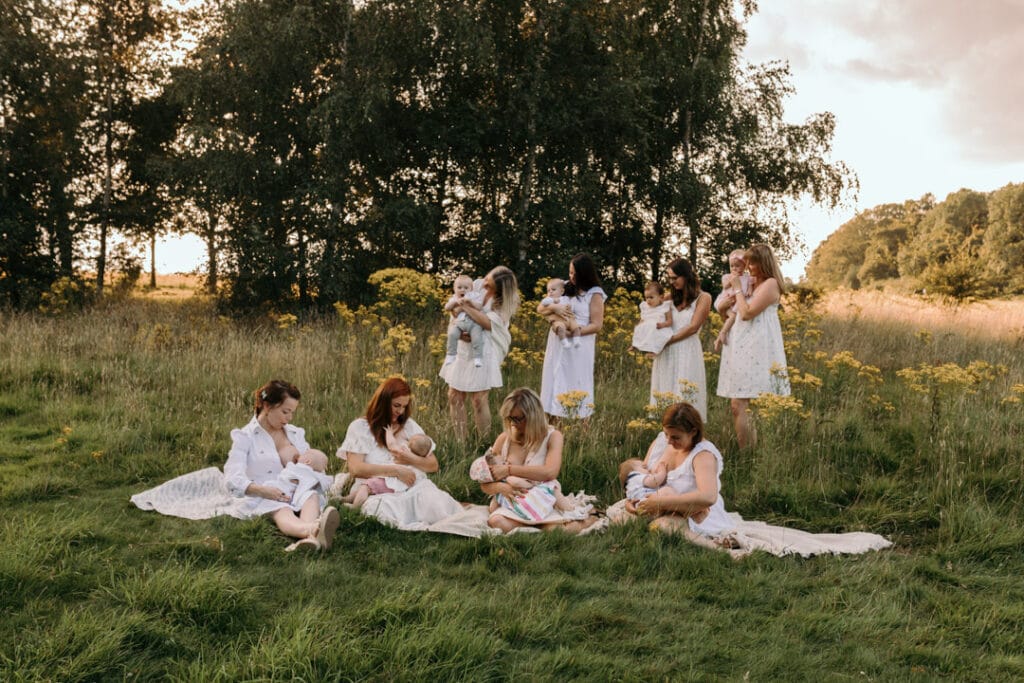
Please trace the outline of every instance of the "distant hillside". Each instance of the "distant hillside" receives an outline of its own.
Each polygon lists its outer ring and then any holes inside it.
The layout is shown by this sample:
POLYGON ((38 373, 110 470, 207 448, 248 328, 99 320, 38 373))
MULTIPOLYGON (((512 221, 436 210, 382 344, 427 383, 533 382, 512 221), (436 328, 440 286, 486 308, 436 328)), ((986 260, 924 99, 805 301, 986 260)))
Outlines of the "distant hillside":
POLYGON ((896 280, 903 286, 960 298, 975 296, 995 296, 1024 293, 1024 188, 1023 184, 1009 184, 991 193, 982 193, 963 188, 937 204, 931 195, 897 204, 884 204, 861 212, 834 232, 815 250, 807 267, 807 278, 810 284, 827 289, 842 287, 857 289, 896 280))

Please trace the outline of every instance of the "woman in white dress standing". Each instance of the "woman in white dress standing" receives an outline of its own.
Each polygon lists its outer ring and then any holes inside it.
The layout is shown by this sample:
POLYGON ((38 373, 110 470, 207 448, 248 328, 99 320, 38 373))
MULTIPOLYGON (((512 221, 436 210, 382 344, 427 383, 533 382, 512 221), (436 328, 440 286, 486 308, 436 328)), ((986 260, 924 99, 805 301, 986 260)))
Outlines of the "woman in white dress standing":
POLYGON ((569 263, 569 281, 565 288, 565 294, 570 304, 538 305, 537 311, 543 315, 560 307, 570 308, 579 326, 578 337, 580 345, 564 348, 554 331, 549 331, 544 360, 540 398, 545 413, 556 418, 567 417, 566 408, 558 401, 558 396, 573 391, 582 391, 584 396, 571 417, 588 418, 594 411, 594 370, 597 334, 603 326, 605 293, 601 288, 595 264, 588 254, 576 254, 569 263))
POLYGON ((711 296, 701 290, 699 279, 689 261, 679 257, 668 264, 666 273, 670 286, 671 295, 665 298, 671 305, 672 327, 673 333, 663 349, 654 359, 652 367, 650 403, 656 404, 655 393, 670 393, 694 405, 705 420, 707 413, 707 392, 703 350, 699 337, 699 333, 709 314, 711 306, 711 296))
POLYGON ((454 430, 458 438, 465 438, 467 431, 466 400, 468 395, 472 406, 475 426, 479 435, 490 436, 491 418, 488 399, 490 389, 502 386, 501 365, 509 349, 511 341, 510 320, 517 310, 520 301, 516 277, 508 267, 497 266, 485 276, 483 286, 485 290, 484 306, 479 309, 468 305, 454 309, 453 314, 463 311, 485 330, 482 366, 476 366, 472 360, 468 333, 460 339, 456 360, 443 366, 438 374, 449 386, 449 408, 454 430))
POLYGON ((427 473, 438 471, 439 465, 433 449, 424 457, 410 452, 388 450, 387 433, 390 429, 395 440, 407 442, 414 436, 425 434, 423 430, 412 418, 412 391, 407 382, 399 377, 391 377, 380 384, 369 402, 365 415, 355 420, 349 425, 344 442, 337 451, 338 458, 347 461, 350 475, 355 478, 353 490, 368 479, 394 477, 408 488, 369 496, 361 509, 364 514, 372 516, 387 524, 406 530, 419 530, 463 510, 461 505, 427 478, 427 473))
POLYGON ((764 243, 749 247, 745 255, 753 288, 749 298, 744 294, 739 275, 732 275, 728 282, 735 296, 736 321, 730 333, 728 343, 723 347, 717 392, 719 396, 730 398, 734 424, 740 448, 756 444, 756 430, 749 412, 749 401, 763 393, 787 396, 790 392, 784 344, 778 313, 778 306, 783 289, 783 280, 779 267, 770 247, 764 243))

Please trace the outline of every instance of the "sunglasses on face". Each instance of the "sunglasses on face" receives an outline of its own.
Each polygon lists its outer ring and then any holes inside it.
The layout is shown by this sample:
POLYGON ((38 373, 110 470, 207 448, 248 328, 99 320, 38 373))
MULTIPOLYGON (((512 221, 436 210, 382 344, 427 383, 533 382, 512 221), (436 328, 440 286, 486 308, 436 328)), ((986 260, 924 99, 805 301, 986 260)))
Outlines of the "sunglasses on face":
POLYGON ((522 424, 527 420, 525 415, 514 416, 516 415, 509 415, 507 418, 509 421, 517 425, 522 424))

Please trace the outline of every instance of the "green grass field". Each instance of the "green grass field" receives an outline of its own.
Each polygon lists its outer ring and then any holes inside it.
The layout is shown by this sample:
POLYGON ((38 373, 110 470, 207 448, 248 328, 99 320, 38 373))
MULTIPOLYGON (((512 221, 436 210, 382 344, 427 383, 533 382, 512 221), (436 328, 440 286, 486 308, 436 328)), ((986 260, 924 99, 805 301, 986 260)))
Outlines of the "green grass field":
MULTIPOLYGON (((777 558, 757 553, 741 561, 648 531, 641 521, 586 538, 554 533, 478 539, 398 532, 345 510, 334 550, 322 557, 285 555, 285 540, 267 520, 186 521, 135 509, 128 496, 185 472, 225 462, 230 429, 248 421, 251 390, 272 376, 292 380, 305 394, 297 419, 313 445, 332 454, 383 374, 402 373, 416 386, 416 418, 438 441, 442 469, 434 480, 461 500, 484 502, 466 470, 487 439, 454 440, 447 417, 444 386, 435 379, 440 316, 389 332, 384 309, 305 320, 274 315, 243 322, 226 320, 202 300, 134 300, 56 317, 4 314, 0 351, 0 506, 4 513, 0 549, 0 680, 569 680, 1019 680, 1024 677, 1024 515, 1022 508, 1024 355, 1021 341, 989 340, 967 330, 927 332, 901 321, 819 316, 790 308, 784 321, 796 400, 758 406, 759 445, 738 452, 724 399, 716 399, 717 358, 708 356, 709 434, 726 456, 723 492, 727 507, 747 517, 817 531, 873 530, 895 541, 894 549, 855 557, 777 558)), ((567 490, 586 489, 608 505, 620 496, 613 479, 620 460, 641 454, 656 431, 643 423, 650 367, 625 353, 636 302, 620 295, 611 299, 597 367, 598 414, 587 428, 569 423, 562 482, 567 490)), ((527 305, 516 319, 514 350, 506 363, 506 387, 539 385, 544 328, 527 305)))

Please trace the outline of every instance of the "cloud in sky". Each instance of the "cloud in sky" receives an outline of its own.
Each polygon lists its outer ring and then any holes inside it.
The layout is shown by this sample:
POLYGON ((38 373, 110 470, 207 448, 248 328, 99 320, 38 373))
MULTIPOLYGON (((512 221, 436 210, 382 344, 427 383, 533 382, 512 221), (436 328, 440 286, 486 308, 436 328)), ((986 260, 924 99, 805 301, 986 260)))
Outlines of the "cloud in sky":
POLYGON ((795 69, 807 59, 805 44, 822 32, 833 35, 829 42, 818 42, 819 49, 809 58, 855 81, 901 84, 934 91, 943 127, 965 159, 994 162, 1017 162, 1024 159, 1024 117, 1020 112, 1024 99, 1024 3, 1020 0, 983 0, 970 4, 957 0, 927 0, 820 2, 808 0, 762 4, 761 11, 771 12, 772 39, 756 48, 755 55, 766 55, 772 48, 799 57, 791 61, 795 69))

